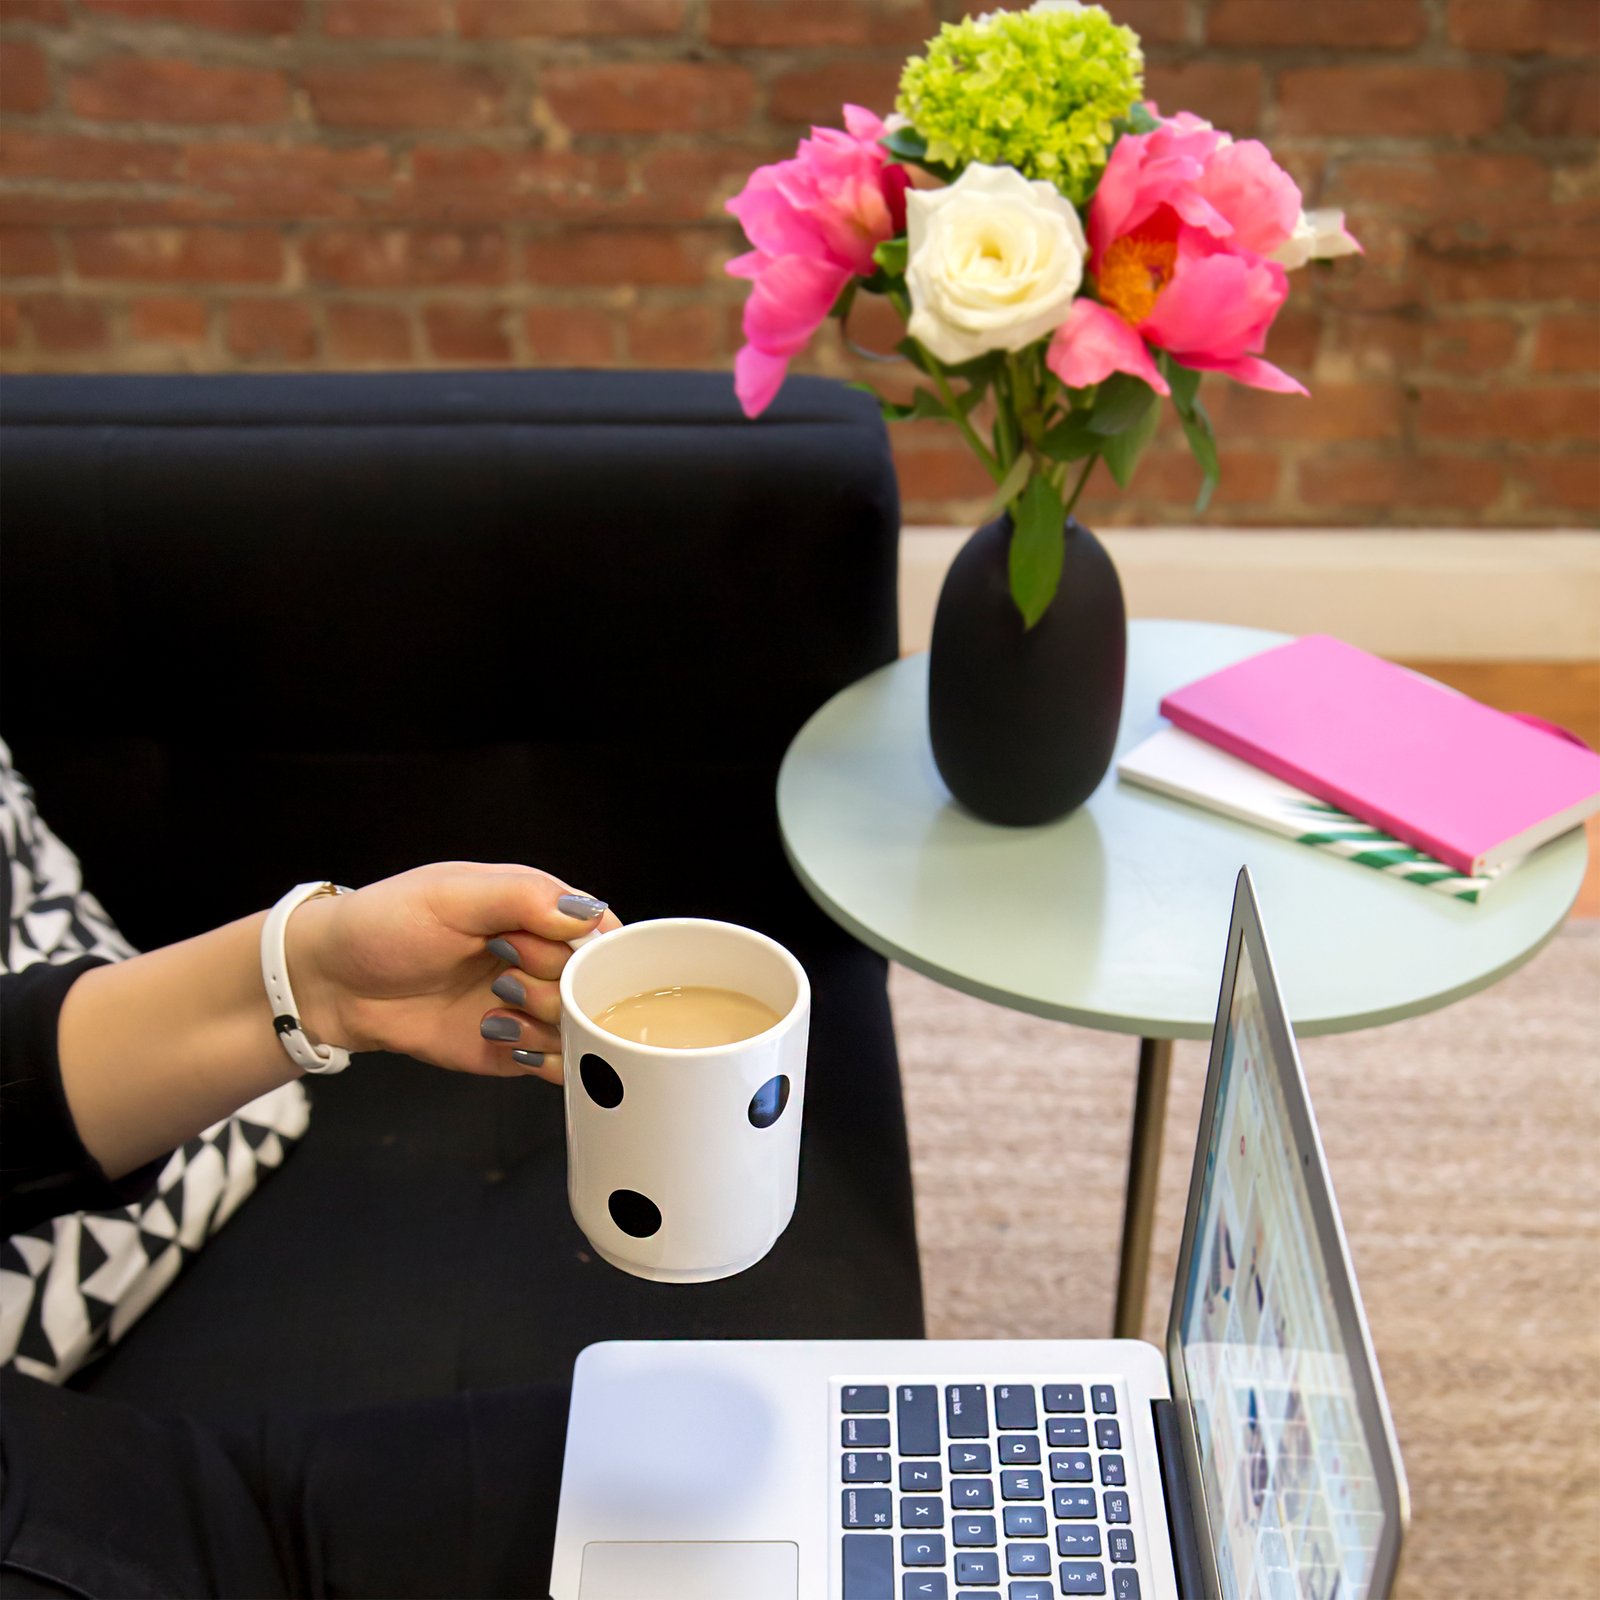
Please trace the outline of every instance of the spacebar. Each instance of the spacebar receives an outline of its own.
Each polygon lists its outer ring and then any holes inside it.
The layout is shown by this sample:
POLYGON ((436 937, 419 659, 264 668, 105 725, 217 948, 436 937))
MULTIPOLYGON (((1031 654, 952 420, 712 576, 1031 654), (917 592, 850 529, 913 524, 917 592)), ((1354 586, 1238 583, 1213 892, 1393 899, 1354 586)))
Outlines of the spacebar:
POLYGON ((843 1534, 843 1600, 894 1600, 894 1560, 892 1535, 843 1534))

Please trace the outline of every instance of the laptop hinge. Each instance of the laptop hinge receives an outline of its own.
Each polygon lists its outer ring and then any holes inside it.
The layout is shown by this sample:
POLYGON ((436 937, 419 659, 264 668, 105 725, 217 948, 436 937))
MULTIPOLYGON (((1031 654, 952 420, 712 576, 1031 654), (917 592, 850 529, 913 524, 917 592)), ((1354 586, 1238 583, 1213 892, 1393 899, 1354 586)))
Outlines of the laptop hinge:
POLYGON ((1151 1403, 1180 1600, 1206 1600, 1196 1521, 1191 1503, 1180 1437, 1175 1403, 1169 1399, 1157 1399, 1151 1403))

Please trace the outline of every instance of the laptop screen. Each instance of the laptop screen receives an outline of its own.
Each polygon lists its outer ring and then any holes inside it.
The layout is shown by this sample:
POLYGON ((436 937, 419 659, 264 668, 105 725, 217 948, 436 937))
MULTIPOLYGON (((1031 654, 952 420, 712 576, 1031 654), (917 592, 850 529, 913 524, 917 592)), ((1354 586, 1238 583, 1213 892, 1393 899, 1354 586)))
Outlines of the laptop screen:
POLYGON ((1174 1320, 1194 1434, 1194 1452, 1220 1592, 1228 1600, 1363 1600, 1391 1576, 1399 1528, 1385 1536, 1385 1501, 1394 1506, 1398 1487, 1380 1412, 1382 1406, 1305 1091, 1277 995, 1262 953, 1252 954, 1253 902, 1234 917, 1238 954, 1213 1096, 1210 1127, 1181 1303, 1174 1320), (1300 1102, 1300 1117, 1291 1117, 1290 1099, 1300 1102))

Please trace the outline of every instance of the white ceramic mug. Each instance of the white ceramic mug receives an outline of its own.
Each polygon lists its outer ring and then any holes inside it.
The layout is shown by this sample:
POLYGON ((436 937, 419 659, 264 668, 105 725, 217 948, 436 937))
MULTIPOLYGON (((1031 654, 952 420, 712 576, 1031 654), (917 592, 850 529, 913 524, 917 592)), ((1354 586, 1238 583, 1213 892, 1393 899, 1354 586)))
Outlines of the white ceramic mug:
POLYGON ((636 1276, 663 1282, 699 1282, 731 1276, 762 1260, 785 1229, 795 1209, 810 1009, 810 983, 795 956, 767 936, 730 923, 688 917, 634 923, 583 942, 563 971, 560 986, 570 1210, 582 1231, 603 1260, 636 1276), (600 1028, 593 1019, 621 999, 674 986, 711 986, 747 994, 776 1012, 780 1021, 752 1038, 718 1046, 682 1049, 634 1043, 600 1028))

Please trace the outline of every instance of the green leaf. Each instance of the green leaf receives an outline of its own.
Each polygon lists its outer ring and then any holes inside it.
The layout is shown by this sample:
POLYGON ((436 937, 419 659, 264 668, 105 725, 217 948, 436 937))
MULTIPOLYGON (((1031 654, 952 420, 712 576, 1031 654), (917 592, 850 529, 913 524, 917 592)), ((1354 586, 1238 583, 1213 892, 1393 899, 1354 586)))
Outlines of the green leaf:
POLYGON ((1030 478, 1013 515, 1013 531, 1008 554, 1008 564, 1011 594, 1022 616, 1025 629, 1031 629, 1046 612, 1059 586, 1064 557, 1064 507, 1058 491, 1045 475, 1037 473, 1030 478))
POLYGON ((1152 408, 1156 397, 1154 390, 1143 380, 1117 371, 1100 386, 1092 411, 1090 426, 1092 432, 1103 437, 1119 435, 1139 424, 1152 408))
POLYGON ((903 356, 918 370, 930 376, 938 369, 937 364, 914 339, 909 337, 900 341, 895 347, 896 351, 903 356))
POLYGON ((1104 441, 1091 431, 1092 412, 1079 411, 1073 413, 1044 434, 1038 441, 1038 448, 1053 460, 1064 462, 1080 460, 1100 449, 1104 441))
POLYGON ((1134 424, 1107 440, 1103 448, 1104 459, 1119 487, 1128 488, 1139 458, 1155 432, 1159 422, 1160 408, 1148 404, 1134 424))
POLYGON ((1180 414, 1186 415, 1193 410, 1203 374, 1197 370, 1184 367, 1165 354, 1162 359, 1162 368, 1171 388, 1173 403, 1180 414))
POLYGON ((879 142, 896 160, 915 164, 936 176, 952 181, 958 174, 958 169, 941 162, 930 161, 927 154, 927 142, 914 128, 906 126, 884 136, 879 142))
POLYGON ((987 384, 1004 365, 1004 352, 994 351, 968 361, 944 368, 948 375, 968 382, 987 384))
POLYGON ((986 522, 1008 506, 1023 490, 1032 467, 1031 458, 1024 452, 1018 456, 998 486, 984 516, 986 522))
POLYGON ((861 280, 852 277, 846 283, 830 310, 829 315, 838 318, 842 321, 847 318, 861 280))
POLYGON ((1203 480, 1194 508, 1198 514, 1204 512, 1220 477, 1220 468, 1215 437, 1208 415, 1202 402, 1195 398, 1192 411, 1180 412, 1180 419, 1190 448, 1203 473, 1203 480))
POLYGON ((885 240, 876 247, 873 253, 873 260, 889 277, 903 277, 906 269, 908 250, 908 240, 904 235, 896 238, 885 240))
POLYGON ((1160 125, 1142 102, 1136 102, 1123 117, 1119 118, 1114 125, 1119 132, 1124 131, 1136 134, 1145 134, 1153 131, 1160 125))

